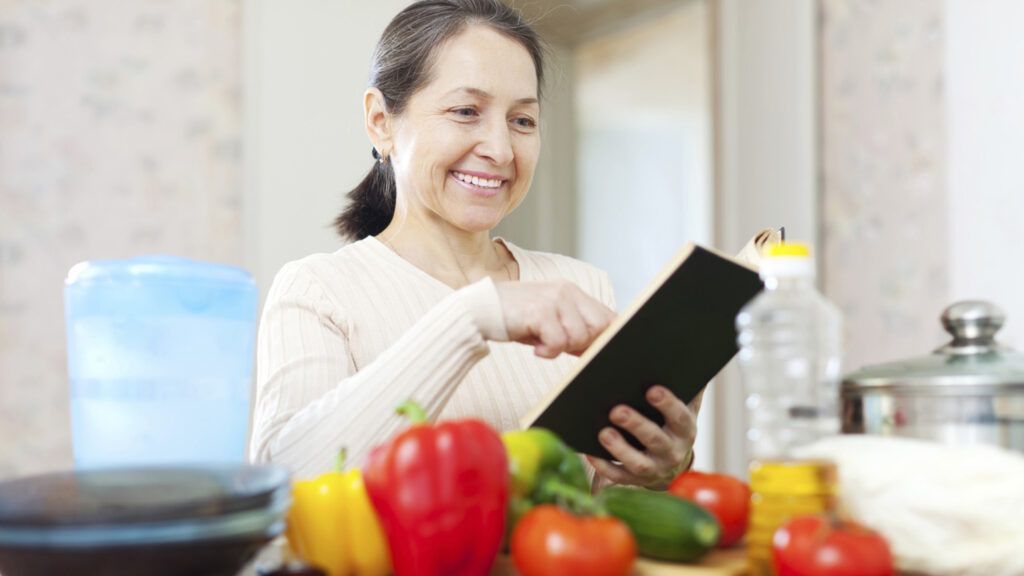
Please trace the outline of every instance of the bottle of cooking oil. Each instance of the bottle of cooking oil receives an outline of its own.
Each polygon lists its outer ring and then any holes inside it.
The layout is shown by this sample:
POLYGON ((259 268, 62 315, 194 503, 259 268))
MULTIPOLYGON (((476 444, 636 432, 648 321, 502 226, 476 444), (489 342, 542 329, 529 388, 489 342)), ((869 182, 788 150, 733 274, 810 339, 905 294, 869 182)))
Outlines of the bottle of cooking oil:
POLYGON ((795 459, 793 450, 827 435, 838 433, 837 405, 841 350, 841 319, 838 310, 814 288, 815 268, 807 245, 791 243, 770 246, 761 262, 760 273, 766 289, 742 310, 736 319, 740 349, 738 357, 745 390, 748 420, 747 435, 752 497, 747 542, 751 576, 772 575, 771 544, 775 529, 791 517, 833 510, 835 505, 836 469, 829 461, 795 459))

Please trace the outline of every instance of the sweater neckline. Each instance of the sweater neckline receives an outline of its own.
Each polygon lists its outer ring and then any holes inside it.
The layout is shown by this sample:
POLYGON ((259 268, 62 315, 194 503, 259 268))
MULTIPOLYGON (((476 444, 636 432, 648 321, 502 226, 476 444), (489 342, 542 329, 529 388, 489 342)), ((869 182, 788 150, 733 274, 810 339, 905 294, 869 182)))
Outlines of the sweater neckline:
MULTIPOLYGON (((376 250, 397 265, 423 278, 427 281, 452 292, 456 290, 407 260, 371 234, 364 239, 376 250)), ((530 275, 527 264, 527 260, 519 247, 499 236, 493 238, 492 241, 500 242, 509 252, 516 262, 519 273, 519 282, 528 279, 530 275)))

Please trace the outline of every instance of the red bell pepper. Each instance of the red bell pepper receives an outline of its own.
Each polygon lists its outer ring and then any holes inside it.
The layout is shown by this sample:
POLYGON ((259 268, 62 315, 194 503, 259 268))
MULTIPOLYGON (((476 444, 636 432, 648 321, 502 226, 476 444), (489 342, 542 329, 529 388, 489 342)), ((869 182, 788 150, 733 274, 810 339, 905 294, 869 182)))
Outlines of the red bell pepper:
POLYGON ((428 425, 424 411, 412 402, 406 402, 398 410, 413 421, 413 426, 400 433, 388 443, 371 451, 364 475, 365 485, 389 542, 393 568, 398 576, 483 576, 489 573, 498 553, 504 531, 509 489, 509 469, 505 448, 499 435, 484 422, 472 419, 428 425))

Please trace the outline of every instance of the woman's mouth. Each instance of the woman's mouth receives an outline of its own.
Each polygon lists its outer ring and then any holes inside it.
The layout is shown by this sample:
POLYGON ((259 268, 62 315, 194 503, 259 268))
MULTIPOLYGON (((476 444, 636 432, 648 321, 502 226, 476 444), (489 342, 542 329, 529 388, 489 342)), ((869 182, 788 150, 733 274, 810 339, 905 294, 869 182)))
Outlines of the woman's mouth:
POLYGON ((504 187, 507 180, 500 178, 487 178, 456 171, 450 171, 449 173, 458 184, 470 190, 475 194, 483 196, 493 196, 499 193, 504 187))

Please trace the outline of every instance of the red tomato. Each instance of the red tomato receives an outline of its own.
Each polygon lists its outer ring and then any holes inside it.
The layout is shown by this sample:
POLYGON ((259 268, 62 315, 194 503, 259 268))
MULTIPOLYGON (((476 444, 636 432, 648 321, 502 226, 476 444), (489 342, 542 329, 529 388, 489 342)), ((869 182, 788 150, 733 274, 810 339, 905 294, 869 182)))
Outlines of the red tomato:
POLYGON ((718 545, 719 548, 729 547, 741 540, 747 529, 750 505, 750 490, 747 484, 736 478, 722 474, 688 471, 681 474, 669 485, 669 492, 694 502, 708 510, 718 521, 722 530, 718 545))
POLYGON ((893 559, 887 543, 879 534, 852 522, 840 522, 825 516, 801 516, 787 522, 775 532, 773 539, 773 560, 777 576, 892 576, 894 572, 893 559))
POLYGON ((562 576, 566 575, 625 576, 630 574, 637 552, 636 542, 628 526, 616 518, 609 516, 578 517, 553 505, 538 505, 520 519, 513 532, 511 540, 511 554, 516 567, 522 576, 562 576))

